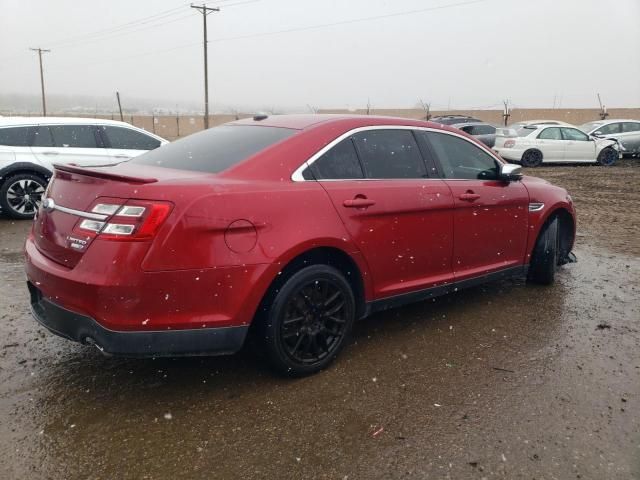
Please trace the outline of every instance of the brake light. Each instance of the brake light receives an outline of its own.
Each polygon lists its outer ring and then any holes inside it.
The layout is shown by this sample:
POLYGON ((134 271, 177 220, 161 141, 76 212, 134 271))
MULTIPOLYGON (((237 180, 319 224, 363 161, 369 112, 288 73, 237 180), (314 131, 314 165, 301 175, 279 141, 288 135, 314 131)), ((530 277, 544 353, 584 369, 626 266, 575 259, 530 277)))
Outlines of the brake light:
POLYGON ((93 206, 90 213, 97 214, 98 218, 82 219, 74 229, 83 234, 107 240, 119 240, 134 241, 147 240, 152 238, 168 216, 172 208, 171 203, 163 202, 130 200, 123 204, 98 203, 93 206))
POLYGON ((508 140, 507 139, 504 143, 504 148, 510 148, 514 147, 516 142, 512 139, 508 140))

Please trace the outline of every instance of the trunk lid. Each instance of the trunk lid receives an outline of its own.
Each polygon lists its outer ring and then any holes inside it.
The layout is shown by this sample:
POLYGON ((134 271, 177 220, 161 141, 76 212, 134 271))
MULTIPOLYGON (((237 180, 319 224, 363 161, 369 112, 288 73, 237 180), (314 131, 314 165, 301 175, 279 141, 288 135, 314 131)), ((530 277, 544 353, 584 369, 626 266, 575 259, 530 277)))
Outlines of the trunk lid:
POLYGON ((56 165, 54 174, 34 222, 33 228, 35 245, 41 253, 57 263, 71 269, 76 266, 97 236, 78 227, 83 220, 108 221, 113 215, 92 211, 96 204, 122 205, 149 200, 174 203, 175 198, 186 198, 182 193, 190 189, 184 187, 184 183, 192 182, 195 176, 202 180, 203 174, 178 170, 129 164, 122 164, 112 167, 86 169, 81 167, 56 165), (181 195, 175 195, 179 188, 181 195))

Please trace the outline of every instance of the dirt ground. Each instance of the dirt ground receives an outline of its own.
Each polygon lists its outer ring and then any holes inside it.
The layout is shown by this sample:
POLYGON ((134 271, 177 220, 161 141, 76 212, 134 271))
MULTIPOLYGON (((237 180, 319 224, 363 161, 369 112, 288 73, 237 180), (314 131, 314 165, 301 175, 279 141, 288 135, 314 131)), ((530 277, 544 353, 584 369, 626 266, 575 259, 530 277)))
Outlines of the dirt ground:
POLYGON ((306 379, 287 380, 273 376, 260 356, 248 349, 233 357, 185 359, 133 360, 106 358, 94 350, 50 335, 30 318, 20 250, 30 223, 0 219, 0 479, 326 478, 331 479, 414 478, 487 479, 640 479, 640 198, 640 160, 629 160, 614 167, 554 166, 527 171, 570 189, 578 210, 577 263, 563 267, 554 287, 535 287, 518 280, 495 283, 374 316, 358 324, 352 341, 331 369, 306 379))

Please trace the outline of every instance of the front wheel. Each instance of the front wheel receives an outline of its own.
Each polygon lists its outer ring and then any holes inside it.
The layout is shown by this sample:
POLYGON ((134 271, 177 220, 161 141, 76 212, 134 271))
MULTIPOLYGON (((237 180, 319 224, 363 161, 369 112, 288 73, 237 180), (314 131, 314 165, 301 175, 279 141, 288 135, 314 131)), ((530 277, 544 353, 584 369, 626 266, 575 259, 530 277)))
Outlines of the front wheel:
POLYGON ((15 219, 30 219, 34 217, 35 213, 39 206, 46 188, 46 181, 41 177, 37 175, 29 173, 20 173, 6 178, 0 189, 0 205, 4 213, 15 219))
POLYGON ((618 158, 618 153, 615 149, 611 147, 606 147, 608 148, 603 149, 598 156, 597 161, 598 164, 604 166, 611 166, 615 164, 618 158))
POLYGON ((341 273, 335 268, 325 265, 312 265, 301 270, 290 277, 279 290, 266 315, 265 342, 268 355, 274 368, 287 376, 302 376, 318 372, 330 364, 344 345, 355 319, 355 300, 352 289, 341 273))

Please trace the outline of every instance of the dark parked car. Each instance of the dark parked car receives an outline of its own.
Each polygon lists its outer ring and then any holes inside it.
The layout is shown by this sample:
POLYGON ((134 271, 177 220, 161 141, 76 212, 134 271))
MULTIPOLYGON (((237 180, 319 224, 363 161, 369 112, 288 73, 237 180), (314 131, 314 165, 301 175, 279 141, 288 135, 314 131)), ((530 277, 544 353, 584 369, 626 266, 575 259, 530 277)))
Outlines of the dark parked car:
POLYGON ((452 124, 451 126, 457 128, 474 137, 486 145, 491 148, 494 146, 496 137, 496 127, 482 122, 475 122, 471 123, 452 124))
POLYGON ((473 117, 462 115, 445 115, 443 116, 437 116, 430 119, 430 121, 444 125, 451 125, 463 123, 472 123, 470 122, 482 123, 482 120, 473 117))
POLYGON ((354 321, 374 312, 452 292, 493 279, 517 275, 538 283, 551 284, 557 267, 568 261, 575 233, 574 206, 566 190, 534 177, 522 177, 519 166, 508 164, 485 146, 452 127, 414 120, 367 116, 260 116, 205 130, 116 166, 100 168, 58 165, 26 243, 25 261, 33 315, 55 334, 96 347, 107 355, 158 356, 227 354, 240 350, 252 323, 274 366, 286 375, 305 375, 327 367, 345 343, 354 321))

